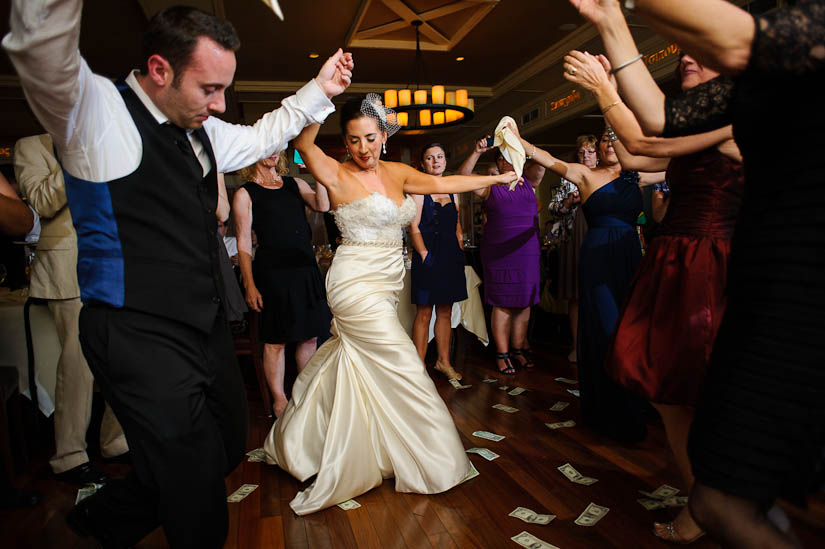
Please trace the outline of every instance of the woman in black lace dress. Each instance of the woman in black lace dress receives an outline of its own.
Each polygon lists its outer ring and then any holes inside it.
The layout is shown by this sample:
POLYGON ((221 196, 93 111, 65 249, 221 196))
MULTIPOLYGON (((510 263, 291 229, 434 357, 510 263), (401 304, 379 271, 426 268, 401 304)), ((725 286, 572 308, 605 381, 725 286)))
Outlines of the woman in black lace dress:
POLYGON ((825 80, 825 0, 804 0, 756 19, 725 0, 634 0, 635 9, 661 33, 675 40, 700 62, 734 78, 721 77, 694 88, 675 99, 647 104, 632 92, 633 71, 644 70, 642 63, 630 62, 637 54, 631 39, 620 39, 616 29, 625 23, 616 0, 570 0, 601 31, 613 67, 621 68, 618 76, 627 101, 648 133, 672 136, 699 132, 733 122, 734 136, 743 154, 746 180, 745 193, 733 242, 728 278, 728 308, 717 338, 691 433, 690 453, 696 480, 689 507, 697 522, 726 547, 795 547, 799 542, 772 522, 766 512, 778 496, 801 502, 811 490, 822 487, 822 460, 825 437, 825 158, 820 152, 825 142, 825 112, 822 91, 825 80), (800 143, 816 154, 799 155, 800 143))

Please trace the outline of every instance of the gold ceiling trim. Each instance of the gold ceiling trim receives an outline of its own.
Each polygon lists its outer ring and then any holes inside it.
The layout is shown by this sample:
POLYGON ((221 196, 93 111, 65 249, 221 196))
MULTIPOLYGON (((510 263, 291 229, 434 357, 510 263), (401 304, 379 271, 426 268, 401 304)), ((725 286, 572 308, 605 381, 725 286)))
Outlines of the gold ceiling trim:
POLYGON ((413 21, 424 21, 419 30, 422 36, 421 49, 431 51, 451 51, 501 0, 444 0, 444 5, 418 12, 402 0, 362 0, 356 19, 346 38, 346 46, 351 47, 416 50, 416 43, 414 39, 405 40, 397 38, 394 33, 411 27, 413 21), (380 6, 381 11, 389 8, 398 18, 392 21, 371 27, 363 26, 372 6, 380 6), (453 17, 462 22, 449 36, 430 23, 442 17, 453 17))

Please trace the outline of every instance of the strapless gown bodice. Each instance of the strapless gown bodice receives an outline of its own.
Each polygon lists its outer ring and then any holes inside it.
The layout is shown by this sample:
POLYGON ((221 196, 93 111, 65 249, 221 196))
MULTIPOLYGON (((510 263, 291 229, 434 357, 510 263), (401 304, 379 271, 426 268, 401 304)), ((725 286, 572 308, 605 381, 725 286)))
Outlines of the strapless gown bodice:
POLYGON ((334 213, 335 221, 345 242, 354 243, 396 243, 400 245, 403 228, 411 223, 416 213, 416 208, 412 197, 408 196, 403 200, 400 206, 388 197, 377 192, 347 204, 339 205, 334 213))

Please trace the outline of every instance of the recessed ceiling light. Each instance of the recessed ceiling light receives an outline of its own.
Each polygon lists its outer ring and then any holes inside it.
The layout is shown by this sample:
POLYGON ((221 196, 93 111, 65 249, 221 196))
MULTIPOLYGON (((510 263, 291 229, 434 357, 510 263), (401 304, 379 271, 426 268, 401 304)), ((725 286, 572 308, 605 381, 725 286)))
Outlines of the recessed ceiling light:
POLYGON ((309 56, 310 59, 315 59, 319 58, 319 55, 320 54, 312 52, 314 53, 310 53, 309 56))
POLYGON ((567 32, 571 31, 577 28, 577 25, 573 23, 566 23, 559 26, 559 30, 567 32))
POLYGON ((460 57, 456 57, 456 61, 460 62, 466 59, 465 58, 464 56, 463 56, 458 56, 460 57))

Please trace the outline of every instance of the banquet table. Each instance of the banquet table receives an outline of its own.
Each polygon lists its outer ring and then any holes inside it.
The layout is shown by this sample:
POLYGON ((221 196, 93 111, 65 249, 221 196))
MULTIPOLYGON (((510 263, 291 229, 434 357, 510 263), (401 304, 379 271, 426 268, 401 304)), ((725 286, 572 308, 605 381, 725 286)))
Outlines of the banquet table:
MULTIPOLYGON (((33 305, 30 309, 30 318, 35 359, 35 367, 37 386, 38 405, 42 413, 49 417, 54 411, 54 395, 57 365, 61 348, 53 318, 48 308, 43 305, 33 305)), ((29 397, 28 356, 26 347, 23 309, 28 295, 26 290, 10 291, 6 288, 0 288, 0 365, 15 366, 19 372, 19 391, 29 397)))
MULTIPOLYGON (((459 324, 476 336, 481 343, 488 346, 489 338, 479 288, 481 280, 471 265, 465 265, 465 275, 468 299, 453 304, 451 314, 451 327, 456 328, 459 324)), ((400 293, 397 311, 399 320, 410 336, 411 334, 417 306, 411 303, 411 271, 407 270, 405 274, 404 286, 400 293)), ((430 324, 428 342, 434 338, 434 326, 436 317, 433 313, 430 324)))

